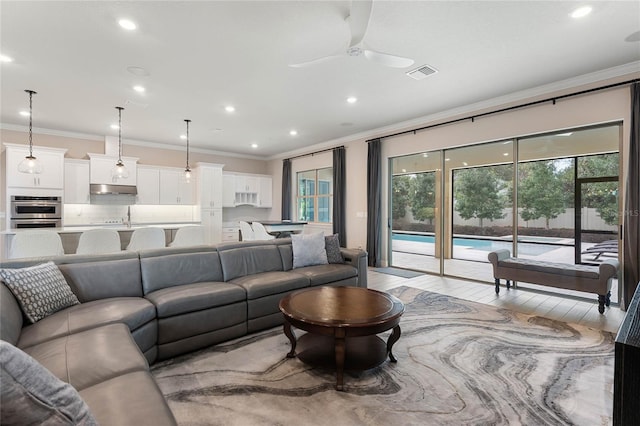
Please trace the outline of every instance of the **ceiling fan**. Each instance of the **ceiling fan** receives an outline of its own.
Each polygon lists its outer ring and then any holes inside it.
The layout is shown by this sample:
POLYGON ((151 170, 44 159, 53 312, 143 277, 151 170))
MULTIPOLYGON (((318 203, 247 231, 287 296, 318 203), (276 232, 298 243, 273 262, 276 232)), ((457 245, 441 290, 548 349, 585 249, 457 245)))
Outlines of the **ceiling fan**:
POLYGON ((362 56, 371 61, 385 66, 397 68, 403 68, 411 66, 415 61, 412 59, 371 50, 364 47, 363 40, 366 34, 370 20, 373 4, 373 0, 353 0, 351 7, 350 14, 346 19, 350 29, 351 39, 345 52, 339 54, 329 55, 325 56, 301 63, 289 64, 290 67, 297 68, 301 68, 315 65, 336 58, 348 56, 362 56))

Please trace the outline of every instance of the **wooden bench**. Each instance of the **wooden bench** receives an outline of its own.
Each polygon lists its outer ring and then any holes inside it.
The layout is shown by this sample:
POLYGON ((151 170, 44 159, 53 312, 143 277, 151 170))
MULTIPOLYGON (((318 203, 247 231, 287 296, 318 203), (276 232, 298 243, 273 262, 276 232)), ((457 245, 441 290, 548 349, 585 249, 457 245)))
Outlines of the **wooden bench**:
POLYGON ((578 265, 559 263, 511 257, 509 250, 498 250, 488 254, 488 259, 492 263, 495 281, 495 293, 499 294, 500 279, 505 279, 507 288, 510 289, 510 281, 525 282, 565 289, 598 294, 598 309, 600 313, 604 313, 604 307, 610 305, 610 294, 612 279, 617 276, 619 264, 616 259, 607 259, 598 266, 578 265))

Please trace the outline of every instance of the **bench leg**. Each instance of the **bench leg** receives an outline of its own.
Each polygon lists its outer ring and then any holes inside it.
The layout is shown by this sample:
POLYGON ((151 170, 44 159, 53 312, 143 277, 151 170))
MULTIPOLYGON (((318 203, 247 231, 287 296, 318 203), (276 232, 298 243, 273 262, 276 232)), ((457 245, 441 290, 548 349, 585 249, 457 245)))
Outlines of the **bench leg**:
POLYGON ((501 281, 497 278, 495 278, 495 293, 498 294, 499 294, 500 290, 499 286, 500 282, 501 281))
POLYGON ((598 295, 598 304, 599 302, 598 309, 599 313, 602 314, 604 313, 605 307, 606 296, 604 295, 598 295))
POLYGON ((610 291, 609 291, 606 296, 605 304, 608 308, 610 305, 610 299, 611 295, 610 291))

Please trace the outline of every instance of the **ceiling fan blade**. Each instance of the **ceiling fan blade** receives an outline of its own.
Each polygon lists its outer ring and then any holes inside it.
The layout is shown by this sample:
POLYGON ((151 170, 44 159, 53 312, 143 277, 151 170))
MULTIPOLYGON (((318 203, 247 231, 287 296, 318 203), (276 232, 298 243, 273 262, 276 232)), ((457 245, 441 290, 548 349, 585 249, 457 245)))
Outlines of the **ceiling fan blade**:
POLYGON ((344 56, 345 55, 329 55, 323 57, 317 58, 312 60, 299 63, 289 64, 288 65, 289 67, 296 68, 304 68, 310 66, 316 65, 330 60, 336 58, 344 56))
POLYGON ((359 45, 362 41, 366 33, 369 23, 371 15, 373 3, 373 0, 353 0, 352 3, 349 17, 347 19, 351 32, 351 39, 349 47, 353 47, 359 45))
POLYGON ((364 50, 364 54, 366 58, 372 61, 389 67, 398 68, 403 68, 411 66, 415 61, 412 59, 369 50, 364 50))

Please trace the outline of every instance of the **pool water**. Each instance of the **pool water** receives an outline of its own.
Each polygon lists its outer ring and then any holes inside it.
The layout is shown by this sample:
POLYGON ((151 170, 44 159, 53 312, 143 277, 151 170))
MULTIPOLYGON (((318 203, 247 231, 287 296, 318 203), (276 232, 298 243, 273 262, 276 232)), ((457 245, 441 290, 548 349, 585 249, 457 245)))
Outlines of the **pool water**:
MULTIPOLYGON (((489 252, 501 249, 513 250, 511 241, 498 241, 474 239, 462 238, 453 238, 454 250, 457 246, 461 248, 465 247, 489 252)), ((530 255, 534 256, 548 252, 557 248, 557 246, 538 244, 530 244, 521 242, 518 246, 518 252, 522 255, 530 255)), ((435 243, 435 236, 398 233, 392 233, 392 239, 398 241, 406 241, 426 243, 435 243)), ((559 240, 560 239, 552 238, 547 241, 559 240)))

